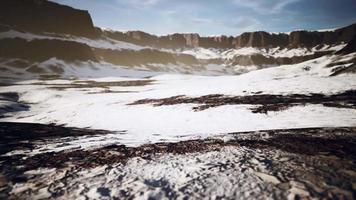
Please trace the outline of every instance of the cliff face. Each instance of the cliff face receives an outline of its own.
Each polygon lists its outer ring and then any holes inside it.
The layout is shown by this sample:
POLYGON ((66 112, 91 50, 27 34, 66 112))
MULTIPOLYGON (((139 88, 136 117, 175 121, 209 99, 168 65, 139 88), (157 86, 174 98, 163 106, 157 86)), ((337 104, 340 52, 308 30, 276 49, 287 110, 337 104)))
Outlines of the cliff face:
POLYGON ((244 33, 234 39, 234 48, 247 47, 266 47, 264 48, 273 47, 287 47, 291 48, 304 47, 314 47, 318 45, 325 44, 338 44, 343 42, 346 43, 352 40, 356 35, 356 24, 354 24, 349 26, 331 31, 320 32, 316 31, 294 31, 289 34, 282 33, 278 34, 273 34, 265 32, 254 32, 244 33))
POLYGON ((90 38, 94 38, 98 36, 96 29, 93 25, 91 18, 88 12, 76 9, 44 0, 2 0, 0 3, 0 24, 9 26, 12 28, 25 31, 38 33, 49 32, 54 33, 69 34, 77 36, 81 36, 90 38))
POLYGON ((117 65, 126 66, 135 66, 155 64, 179 64, 179 63, 187 65, 199 65, 198 60, 194 57, 190 55, 182 54, 174 54, 160 51, 152 49, 143 49, 138 51, 130 50, 121 50, 99 49, 94 49, 94 52, 97 57, 106 62, 112 63, 117 65))
POLYGON ((288 46, 288 35, 286 34, 271 34, 266 32, 260 31, 258 32, 252 32, 244 33, 234 39, 234 46, 235 48, 246 47, 284 47, 288 46))
POLYGON ((290 36, 289 37, 289 45, 292 47, 303 46, 310 47, 315 46, 319 44, 335 44, 343 42, 348 42, 355 38, 356 34, 356 24, 355 24, 333 31, 319 32, 297 31, 291 32, 290 36))
POLYGON ((192 48, 196 47, 213 48, 221 48, 226 49, 230 48, 253 47, 269 48, 272 47, 292 48, 303 47, 314 47, 323 44, 338 44, 344 42, 346 43, 355 38, 356 32, 356 24, 355 24, 333 31, 318 32, 316 31, 294 31, 289 34, 284 33, 276 34, 261 31, 244 33, 236 37, 221 36, 211 37, 202 37, 197 34, 174 34, 160 37, 140 31, 132 31, 124 33, 122 32, 103 31, 103 35, 119 40, 135 43, 135 44, 165 48, 192 48))

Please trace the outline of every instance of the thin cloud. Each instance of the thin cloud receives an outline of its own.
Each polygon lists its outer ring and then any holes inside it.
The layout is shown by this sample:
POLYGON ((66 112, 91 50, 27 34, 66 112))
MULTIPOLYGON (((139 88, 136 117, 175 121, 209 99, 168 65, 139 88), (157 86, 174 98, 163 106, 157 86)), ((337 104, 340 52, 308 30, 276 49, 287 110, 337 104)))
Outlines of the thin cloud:
MULTIPOLYGON (((128 5, 132 5, 131 6, 139 9, 143 9, 152 7, 158 4, 161 0, 128 0, 126 1, 128 5)), ((126 2, 124 1, 119 1, 122 2, 126 2)))
POLYGON ((236 19, 235 19, 233 23, 232 24, 233 27, 237 28, 240 32, 247 31, 256 31, 261 25, 261 23, 257 20, 253 18, 247 17, 240 17, 236 19))
POLYGON ((298 2, 299 0, 254 0, 233 0, 234 3, 239 6, 242 6, 251 8, 256 11, 261 13, 262 14, 269 14, 276 13, 280 12, 283 8, 292 3, 298 2))

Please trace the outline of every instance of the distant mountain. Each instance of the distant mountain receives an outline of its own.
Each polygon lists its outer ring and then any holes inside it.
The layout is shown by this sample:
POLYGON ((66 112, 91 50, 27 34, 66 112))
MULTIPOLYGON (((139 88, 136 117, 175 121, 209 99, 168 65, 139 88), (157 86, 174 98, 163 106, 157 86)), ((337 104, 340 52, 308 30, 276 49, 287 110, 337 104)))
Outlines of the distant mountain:
POLYGON ((262 31, 254 32, 247 32, 235 37, 231 36, 226 36, 202 37, 195 33, 189 34, 181 34, 177 33, 165 36, 156 36, 140 31, 133 31, 123 32, 102 30, 102 34, 113 39, 133 43, 139 45, 146 45, 161 48, 193 48, 197 47, 210 48, 221 48, 223 49, 249 47, 271 48, 278 47, 285 48, 308 47, 313 47, 324 44, 329 45, 334 44, 347 43, 356 37, 356 24, 354 24, 349 26, 331 31, 324 31, 320 32, 316 31, 308 31, 302 30, 289 33, 270 33, 262 31))
POLYGON ((144 46, 150 46, 160 48, 193 48, 197 47, 210 48, 223 48, 260 47, 268 48, 279 47, 283 48, 288 47, 292 48, 299 47, 312 47, 323 44, 332 44, 347 43, 356 37, 356 24, 330 31, 310 31, 300 30, 289 33, 270 33, 262 31, 252 32, 247 32, 235 37, 231 36, 225 36, 203 37, 196 33, 186 34, 177 33, 164 36, 156 36, 140 31, 131 31, 125 32, 102 30, 93 26, 91 17, 87 11, 76 9, 45 0, 2 0, 0 3, 0 24, 7 26, 13 29, 36 33, 52 33, 67 34, 91 38, 96 38, 100 36, 105 36, 116 40, 128 42, 144 46))
POLYGON ((258 69, 282 65, 296 64, 315 59, 320 57, 334 55, 351 55, 353 66, 355 65, 355 53, 356 24, 334 30, 324 31, 312 31, 300 30, 289 33, 270 33, 262 31, 244 33, 238 36, 223 36, 205 37, 195 33, 178 33, 162 36, 158 36, 140 31, 132 31, 124 32, 100 29, 94 26, 88 12, 44 0, 1 0, 0 5, 0 72, 10 74, 34 73, 39 74, 53 74, 64 73, 65 69, 59 69, 71 64, 71 69, 77 70, 79 65, 94 68, 98 66, 106 66, 163 73, 169 72, 178 73, 192 73, 205 75, 238 74, 258 69))

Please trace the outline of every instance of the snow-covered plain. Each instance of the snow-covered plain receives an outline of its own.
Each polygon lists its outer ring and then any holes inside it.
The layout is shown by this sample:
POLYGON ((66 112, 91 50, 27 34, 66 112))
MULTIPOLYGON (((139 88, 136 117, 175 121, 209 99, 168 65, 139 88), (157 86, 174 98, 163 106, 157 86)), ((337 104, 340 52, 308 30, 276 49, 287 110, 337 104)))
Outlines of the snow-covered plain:
POLYGON ((16 92, 20 94, 20 101, 31 105, 30 110, 16 113, 8 113, 6 117, 0 120, 12 122, 54 123, 72 127, 100 129, 116 131, 120 133, 87 138, 83 137, 76 138, 62 145, 62 141, 54 141, 38 148, 42 151, 54 151, 77 147, 90 147, 118 143, 134 146, 146 143, 165 141, 175 141, 196 138, 204 138, 232 132, 289 128, 352 126, 356 126, 356 109, 325 107, 321 105, 300 105, 281 111, 264 114, 252 113, 250 109, 255 105, 225 105, 196 112, 192 110, 193 104, 182 104, 156 107, 149 104, 137 105, 127 105, 137 100, 149 98, 165 98, 180 95, 195 97, 212 94, 237 95, 252 95, 256 93, 271 94, 308 94, 313 93, 332 94, 356 88, 356 74, 346 74, 330 77, 333 68, 325 68, 327 64, 336 60, 347 60, 356 56, 352 54, 341 57, 337 56, 327 56, 295 65, 288 65, 258 70, 237 76, 205 76, 170 74, 158 75, 143 79, 139 72, 136 78, 111 77, 101 78, 83 78, 75 80, 59 80, 49 81, 31 80, 20 82, 15 85, 0 87, 0 93, 9 92, 16 92), (136 86, 121 86, 65 88, 61 89, 61 85, 74 85, 79 81, 111 82, 143 80, 151 80, 151 84, 136 86))

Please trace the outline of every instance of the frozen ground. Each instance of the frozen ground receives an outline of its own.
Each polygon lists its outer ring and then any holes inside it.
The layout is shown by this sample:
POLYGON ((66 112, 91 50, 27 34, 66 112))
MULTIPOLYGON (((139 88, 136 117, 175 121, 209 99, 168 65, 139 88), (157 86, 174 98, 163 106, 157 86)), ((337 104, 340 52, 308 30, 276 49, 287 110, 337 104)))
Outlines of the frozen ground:
POLYGON ((340 65, 330 64, 342 61, 342 66, 350 66, 355 54, 326 56, 296 65, 287 65, 254 71, 236 76, 205 76, 174 74, 144 74, 135 70, 130 71, 130 77, 122 77, 121 73, 115 74, 120 68, 113 70, 112 77, 98 75, 92 78, 84 73, 72 79, 42 80, 34 79, 9 83, 6 79, 0 89, 0 119, 2 143, 0 162, 0 191, 4 197, 15 199, 70 198, 109 199, 113 197, 120 198, 208 198, 216 199, 223 198, 260 199, 287 198, 353 198, 355 189, 354 128, 356 124, 355 96, 356 80, 355 74, 347 73, 331 76, 340 65), (181 103, 157 105, 150 103, 132 105, 139 100, 173 98, 182 95, 187 98, 204 98, 208 95, 222 95, 226 97, 242 97, 264 95, 288 97, 295 94, 320 98, 346 93, 350 95, 337 99, 289 104, 284 109, 272 109, 264 113, 252 112, 256 107, 265 105, 256 102, 223 104, 198 111, 193 109, 198 103, 181 103), (233 132, 271 130, 288 129, 288 140, 278 137, 274 140, 273 131, 255 138, 260 132, 250 132, 247 138, 235 137, 233 132), (10 129, 7 122, 11 122, 49 125, 49 129, 39 130, 19 124, 10 129), (28 130, 39 135, 24 139, 28 130), (72 134, 74 129, 67 127, 85 128, 78 134, 72 134), (206 138, 214 139, 212 145, 205 145, 206 138), (51 126, 62 126, 59 132, 51 126), (321 138, 311 138, 317 132, 321 138), (42 133, 56 133, 49 137, 42 133), (300 131, 295 128, 313 128, 300 131), (329 131, 323 127, 336 127, 329 131), (21 133, 18 138, 15 133, 21 133), (152 143, 162 143, 157 146, 152 143))
MULTIPOLYGON (((11 156, 2 156, 0 184, 1 197, 9 197, 13 199, 45 199, 49 198, 64 199, 206 199, 310 199, 318 198, 333 199, 350 199, 354 197, 356 175, 355 170, 355 128, 314 128, 310 129, 250 132, 229 134, 219 139, 199 140, 194 140, 175 143, 161 143, 132 148, 116 145, 90 150, 80 150, 64 151, 56 153, 43 153, 27 158, 23 155, 11 156)), ((28 147, 34 144, 46 142, 46 134, 41 133, 48 128, 53 131, 57 128, 33 126, 32 130, 41 134, 43 137, 35 137, 21 143, 28 147)), ((20 137, 20 124, 0 124, 4 129, 3 136, 11 136, 20 137)), ((9 146, 14 139, 6 139, 9 146)), ((78 130, 73 130, 71 134, 78 134, 78 130)))
MULTIPOLYGON (((50 123, 60 124, 71 127, 102 129, 121 132, 125 130, 125 134, 110 135, 110 139, 99 138, 99 140, 109 143, 119 143, 133 146, 151 142, 176 140, 204 137, 231 132, 291 128, 317 127, 356 126, 356 110, 348 107, 326 107, 321 104, 299 104, 284 110, 265 113, 254 113, 250 110, 257 106, 254 102, 235 105, 224 105, 199 111, 191 110, 196 104, 179 104, 163 106, 154 106, 150 104, 129 105, 138 100, 168 98, 180 95, 188 97, 198 97, 219 94, 227 96, 251 96, 259 94, 278 95, 305 94, 317 94, 328 95, 335 94, 356 88, 355 74, 344 74, 337 76, 330 76, 333 68, 324 67, 337 57, 322 57, 322 58, 296 65, 289 65, 259 70, 237 76, 224 76, 160 75, 149 78, 121 78, 117 77, 89 79, 41 81, 37 80, 21 81, 16 84, 0 88, 0 93, 14 92, 19 94, 19 102, 30 105, 29 110, 7 113, 1 121, 15 122, 50 123)), ((82 141, 70 141, 75 146, 84 145, 82 141)), ((1 103, 6 107, 6 100, 1 103)))

